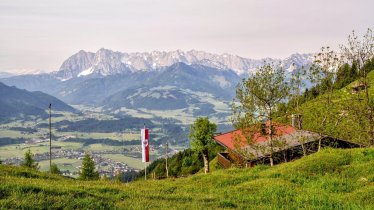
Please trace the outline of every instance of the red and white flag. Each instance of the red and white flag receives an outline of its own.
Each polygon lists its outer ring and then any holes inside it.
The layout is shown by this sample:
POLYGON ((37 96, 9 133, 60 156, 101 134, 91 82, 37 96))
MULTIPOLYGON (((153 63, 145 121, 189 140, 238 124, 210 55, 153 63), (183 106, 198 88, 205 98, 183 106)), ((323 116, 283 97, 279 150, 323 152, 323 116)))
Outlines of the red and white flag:
POLYGON ((145 128, 143 129, 141 129, 141 134, 142 150, 142 162, 149 162, 149 129, 145 128))

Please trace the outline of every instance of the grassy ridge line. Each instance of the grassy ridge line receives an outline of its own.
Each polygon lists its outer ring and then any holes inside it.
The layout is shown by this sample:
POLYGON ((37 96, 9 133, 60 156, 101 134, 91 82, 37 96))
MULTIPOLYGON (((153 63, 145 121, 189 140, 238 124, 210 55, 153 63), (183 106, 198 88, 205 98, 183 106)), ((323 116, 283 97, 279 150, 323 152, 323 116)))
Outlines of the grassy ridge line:
POLYGON ((140 181, 128 184, 115 183, 103 181, 84 182, 10 166, 0 166, 0 208, 80 208, 89 209, 112 208, 135 209, 175 209, 186 208, 207 209, 230 208, 271 209, 369 209, 374 209, 374 155, 374 148, 368 149, 352 149, 348 150, 328 149, 293 162, 278 165, 272 168, 264 166, 260 166, 250 169, 240 169, 218 170, 208 175, 200 174, 184 178, 177 179, 140 181))

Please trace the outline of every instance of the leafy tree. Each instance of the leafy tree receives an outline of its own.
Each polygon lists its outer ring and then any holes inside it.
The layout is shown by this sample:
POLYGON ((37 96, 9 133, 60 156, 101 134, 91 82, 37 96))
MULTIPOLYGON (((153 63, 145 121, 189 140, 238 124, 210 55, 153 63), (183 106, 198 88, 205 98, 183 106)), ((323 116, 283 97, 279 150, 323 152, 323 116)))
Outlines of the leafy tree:
POLYGON ((299 106, 301 102, 301 94, 302 90, 306 85, 304 81, 304 77, 306 76, 306 70, 303 65, 301 68, 296 68, 294 64, 293 65, 294 71, 292 72, 291 79, 291 85, 290 83, 291 89, 291 100, 294 104, 293 105, 294 108, 295 106, 296 114, 301 114, 300 111, 299 106))
POLYGON ((216 143, 213 139, 214 134, 216 131, 217 126, 209 121, 208 117, 204 118, 200 117, 195 120, 195 121, 193 125, 191 125, 190 129, 189 138, 191 142, 192 149, 197 152, 202 154, 204 162, 204 172, 207 173, 209 172, 209 150, 216 145, 216 143))
POLYGON ((190 157, 186 157, 183 159, 182 166, 184 167, 188 167, 192 165, 192 158, 190 157))
POLYGON ((86 180, 95 180, 99 179, 99 174, 96 170, 95 172, 95 165, 94 161, 93 161, 88 153, 86 153, 83 159, 81 173, 80 171, 79 179, 86 180))
POLYGON ((325 93, 321 97, 325 102, 324 107, 320 107, 313 112, 311 123, 313 123, 312 127, 313 127, 315 131, 319 133, 321 138, 320 138, 318 146, 318 151, 320 151, 321 147, 322 134, 331 134, 335 131, 335 126, 332 127, 327 125, 336 125, 340 121, 335 117, 338 116, 334 113, 332 111, 335 105, 332 98, 334 91, 334 83, 336 80, 337 74, 337 70, 340 65, 340 59, 335 51, 331 50, 330 47, 322 47, 321 52, 315 55, 314 61, 309 73, 311 81, 317 84, 316 87, 319 93, 325 93))
MULTIPOLYGON (((374 38, 371 29, 368 29, 366 33, 360 41, 357 35, 352 30, 352 34, 348 36, 348 43, 341 46, 341 51, 343 55, 344 60, 352 65, 356 65, 359 81, 359 85, 363 86, 363 94, 358 93, 359 97, 352 97, 356 103, 354 103, 355 110, 359 109, 360 111, 355 112, 364 114, 367 122, 365 127, 367 133, 369 137, 369 145, 374 145, 374 100, 370 97, 369 90, 370 80, 369 82, 368 74, 372 69, 373 64, 371 64, 374 54, 374 38), (361 94, 364 100, 362 101, 360 96, 361 94)), ((362 116, 357 116, 358 120, 362 120, 362 116)))
POLYGON ((274 136, 273 118, 279 105, 289 96, 289 87, 285 79, 285 71, 278 66, 274 66, 271 64, 266 63, 256 71, 252 76, 247 79, 243 79, 242 83, 237 86, 236 93, 236 97, 233 103, 233 124, 237 129, 241 129, 250 146, 257 149, 254 150, 268 150, 271 167, 273 164, 273 157, 274 149, 273 134, 274 136), (261 135, 269 135, 269 144, 264 148, 257 148, 258 145, 253 142, 253 134, 258 132, 253 132, 252 128, 259 128, 256 126, 265 120, 269 122, 259 129, 266 132, 261 135))
POLYGON ((339 68, 340 62, 338 55, 335 51, 331 50, 330 47, 322 47, 321 52, 316 55, 315 55, 313 64, 310 70, 310 77, 312 81, 313 82, 317 83, 322 89, 327 91, 327 103, 330 104, 332 103, 332 96, 334 88, 333 87, 333 83, 335 82, 337 69, 339 68))
POLYGON ((51 166, 50 171, 50 173, 55 174, 56 174, 60 175, 61 173, 61 172, 58 167, 57 164, 53 163, 51 166))
POLYGON ((21 166, 35 169, 39 169, 38 163, 34 160, 32 156, 33 156, 33 155, 30 149, 29 148, 27 152, 26 152, 24 156, 24 160, 21 164, 21 166))

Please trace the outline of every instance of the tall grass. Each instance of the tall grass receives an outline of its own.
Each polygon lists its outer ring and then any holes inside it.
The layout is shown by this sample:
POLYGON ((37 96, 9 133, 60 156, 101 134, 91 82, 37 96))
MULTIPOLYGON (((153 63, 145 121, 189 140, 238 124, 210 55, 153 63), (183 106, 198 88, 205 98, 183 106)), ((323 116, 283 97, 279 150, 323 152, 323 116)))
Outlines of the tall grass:
POLYGON ((79 181, 17 167, 0 165, 0 208, 47 209, 111 209, 115 208, 126 209, 215 209, 231 208, 264 209, 374 209, 374 148, 368 149, 352 149, 348 150, 328 149, 293 162, 282 164, 274 167, 260 166, 248 169, 239 169, 217 170, 208 175, 198 174, 186 178, 159 180, 138 181, 127 184, 105 181, 79 181))

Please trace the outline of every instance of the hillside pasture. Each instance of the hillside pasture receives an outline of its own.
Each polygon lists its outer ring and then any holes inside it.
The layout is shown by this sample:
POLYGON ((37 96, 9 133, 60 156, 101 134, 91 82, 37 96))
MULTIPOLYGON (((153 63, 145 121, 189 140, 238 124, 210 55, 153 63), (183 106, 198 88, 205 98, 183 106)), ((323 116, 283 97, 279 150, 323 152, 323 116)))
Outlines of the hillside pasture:
POLYGON ((248 209, 374 209, 374 148, 369 149, 325 149, 319 152, 295 161, 271 167, 259 165, 253 168, 243 169, 234 168, 225 170, 217 170, 209 174, 199 174, 190 176, 186 178, 173 178, 161 180, 139 180, 128 184, 106 181, 79 181, 17 167, 0 165, 0 172, 0 208, 28 209, 33 208, 55 209, 59 208, 76 209, 112 209, 116 208, 127 209, 222 209, 230 208, 248 209))

